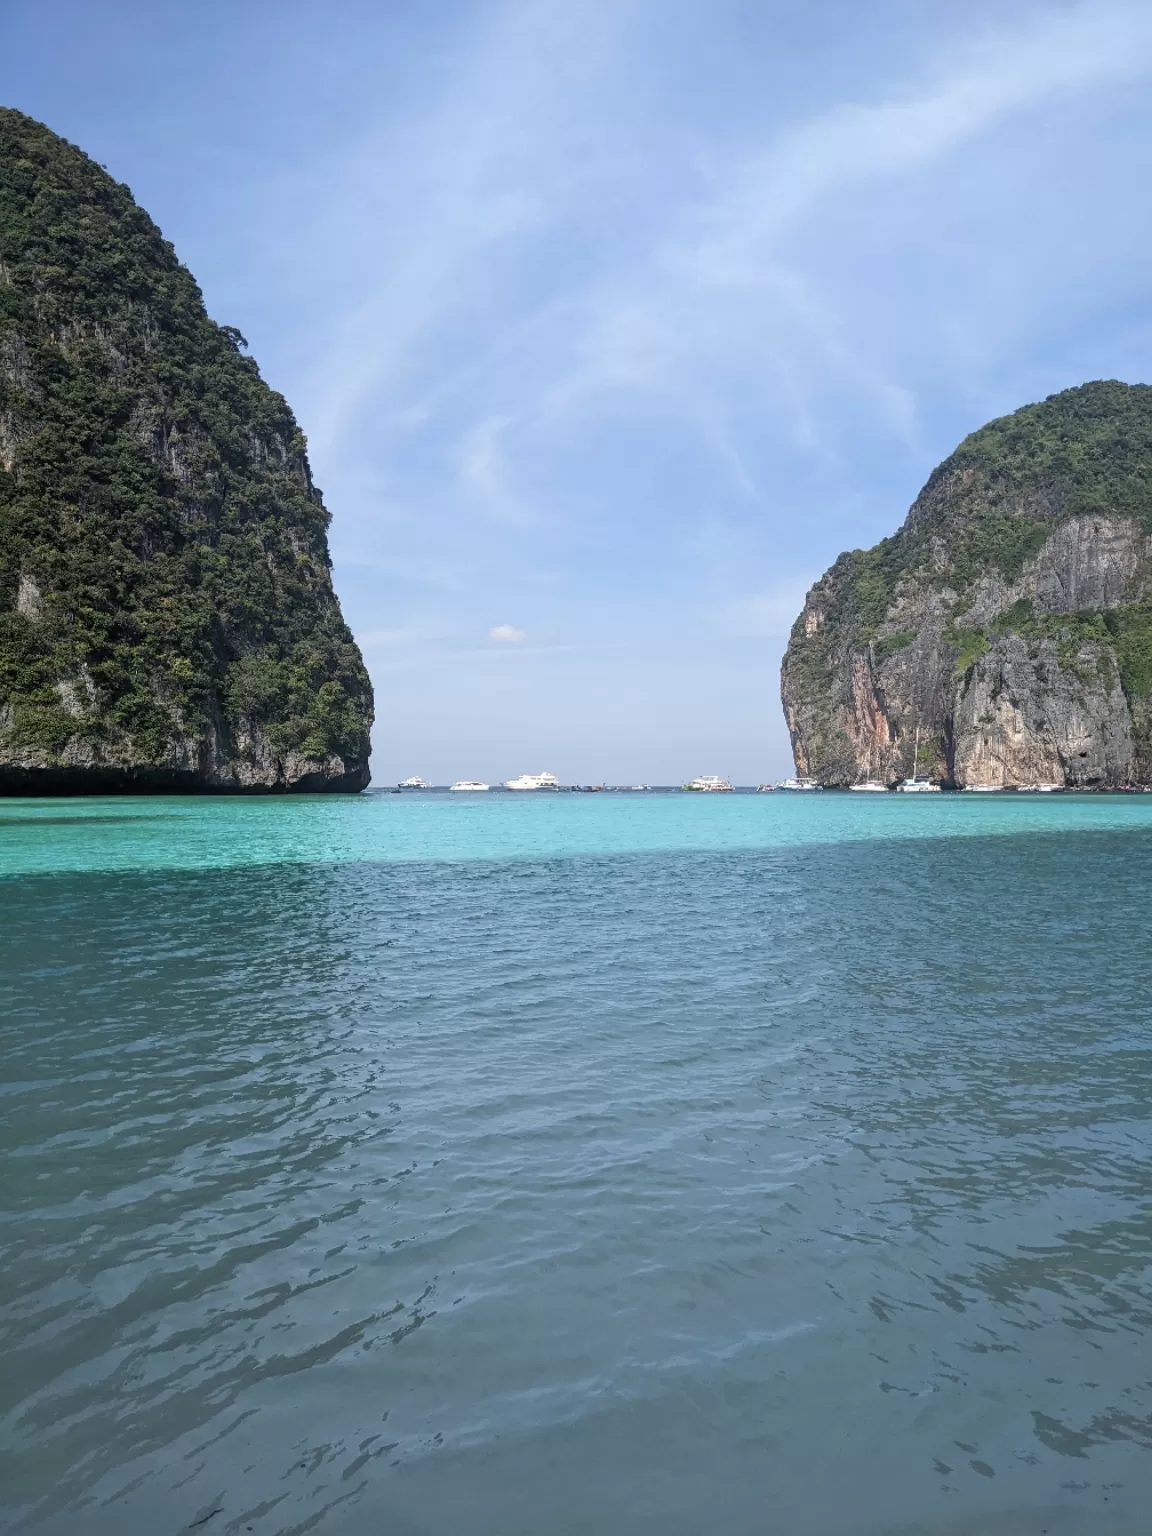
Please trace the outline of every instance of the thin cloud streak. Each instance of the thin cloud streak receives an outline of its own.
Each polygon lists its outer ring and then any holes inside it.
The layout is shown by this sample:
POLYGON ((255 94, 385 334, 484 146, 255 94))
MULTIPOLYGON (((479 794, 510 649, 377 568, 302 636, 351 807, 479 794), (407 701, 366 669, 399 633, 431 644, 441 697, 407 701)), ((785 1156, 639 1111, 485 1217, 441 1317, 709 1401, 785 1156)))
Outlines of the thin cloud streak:
MULTIPOLYGON (((570 191, 554 177, 551 156, 573 132, 566 111, 571 95, 595 69, 632 6, 570 8, 543 0, 510 0, 488 12, 490 19, 459 50, 459 67, 445 89, 438 109, 422 122, 404 124, 400 143, 394 127, 378 131, 351 155, 333 201, 339 223, 348 207, 368 206, 404 232, 401 248, 382 251, 375 288, 342 319, 339 336, 313 375, 312 439, 317 454, 335 453, 344 435, 354 430, 367 403, 412 386, 422 344, 442 337, 474 297, 497 248, 558 222, 570 191), (386 179, 407 161, 399 195, 387 195, 386 179)), ((373 240, 370 219, 352 230, 352 240, 373 240)))
POLYGON ((788 401, 789 374, 804 376, 796 356, 815 351, 823 370, 852 378, 891 428, 911 441, 915 423, 909 392, 853 350, 811 284, 786 260, 787 244, 827 201, 854 184, 889 180, 922 171, 1013 115, 1036 110, 1056 99, 1104 85, 1142 78, 1152 67, 1152 10, 1092 3, 1030 24, 988 33, 949 74, 933 68, 923 86, 872 106, 840 105, 803 125, 785 130, 768 149, 717 180, 712 199, 682 211, 679 223, 628 288, 619 285, 588 297, 586 324, 575 369, 552 385, 547 408, 555 416, 586 409, 594 397, 624 389, 644 390, 669 402, 683 396, 684 417, 700 416, 697 392, 723 393, 725 375, 762 367, 766 348, 785 349, 790 367, 780 370, 778 397, 805 423, 800 400, 788 401))
POLYGON ((467 499, 493 520, 513 526, 525 526, 536 520, 513 488, 510 471, 503 445, 503 436, 514 423, 510 416, 488 416, 471 428, 464 436, 457 454, 459 482, 467 499))
MULTIPOLYGON (((466 362, 439 356, 453 323, 467 323, 495 268, 568 226, 583 210, 556 168, 572 138, 570 123, 614 38, 605 8, 588 8, 589 29, 574 28, 565 8, 537 2, 501 6, 475 45, 445 105, 407 138, 423 147, 408 185, 428 189, 404 215, 404 247, 382 265, 379 286, 343 320, 341 337, 313 379, 312 435, 317 457, 336 455, 371 403, 382 441, 425 427, 450 403, 436 371, 454 378, 455 412, 465 411, 456 457, 460 502, 514 528, 535 520, 514 484, 517 459, 582 430, 582 418, 611 414, 619 396, 644 397, 658 416, 688 426, 738 495, 756 502, 762 490, 730 417, 750 386, 761 410, 772 409, 796 450, 828 458, 828 390, 859 398, 890 438, 919 453, 923 439, 913 391, 852 339, 836 304, 804 268, 804 250, 792 248, 823 207, 852 189, 919 174, 1013 117, 1107 84, 1141 78, 1152 64, 1152 14, 1127 5, 1082 5, 991 30, 961 50, 948 39, 949 69, 927 62, 916 85, 900 82, 875 104, 836 104, 706 180, 686 179, 680 200, 647 210, 655 230, 646 255, 631 271, 576 273, 570 287, 540 294, 508 329, 483 334, 480 353, 466 362), (467 419, 477 396, 488 408, 467 419)), ((380 179, 390 146, 385 134, 355 156, 342 194, 380 179)))

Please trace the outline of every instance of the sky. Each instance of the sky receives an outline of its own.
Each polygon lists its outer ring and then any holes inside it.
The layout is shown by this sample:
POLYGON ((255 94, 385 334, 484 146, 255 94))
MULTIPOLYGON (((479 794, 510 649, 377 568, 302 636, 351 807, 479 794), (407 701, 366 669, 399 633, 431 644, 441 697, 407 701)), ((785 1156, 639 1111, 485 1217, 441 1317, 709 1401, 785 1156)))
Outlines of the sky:
POLYGON ((418 773, 436 783, 551 769, 565 782, 672 783, 706 772, 753 784, 792 770, 778 692, 779 660, 806 590, 843 548, 866 547, 896 528, 932 467, 983 421, 1091 377, 1149 381, 1152 331, 1152 7, 1144 0, 868 0, 324 0, 102 0, 0 0, 0 100, 45 121, 129 185, 200 282, 212 317, 241 329, 265 377, 294 407, 330 512, 335 584, 376 686, 375 783, 418 773))

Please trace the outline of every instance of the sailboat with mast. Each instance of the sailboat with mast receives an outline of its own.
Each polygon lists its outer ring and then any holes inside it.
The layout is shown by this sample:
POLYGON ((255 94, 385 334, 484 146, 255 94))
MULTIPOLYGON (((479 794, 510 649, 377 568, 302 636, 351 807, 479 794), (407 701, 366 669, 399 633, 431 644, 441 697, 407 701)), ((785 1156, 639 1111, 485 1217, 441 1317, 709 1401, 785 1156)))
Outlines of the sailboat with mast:
POLYGON ((888 785, 872 777, 874 757, 874 750, 870 749, 868 769, 869 775, 866 779, 848 786, 849 790, 855 792, 880 792, 887 793, 888 785))
POLYGON ((918 774, 919 759, 920 725, 916 730, 912 776, 901 781, 897 786, 897 792, 910 793, 940 792, 940 786, 932 781, 928 776, 922 776, 918 774))

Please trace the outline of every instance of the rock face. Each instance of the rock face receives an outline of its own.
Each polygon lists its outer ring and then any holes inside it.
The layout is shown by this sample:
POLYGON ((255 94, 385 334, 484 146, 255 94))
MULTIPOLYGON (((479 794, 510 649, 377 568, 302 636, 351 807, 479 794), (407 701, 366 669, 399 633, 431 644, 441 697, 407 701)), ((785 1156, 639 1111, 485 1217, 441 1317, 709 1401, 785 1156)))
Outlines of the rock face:
POLYGON ((933 473, 898 533, 870 550, 845 553, 811 590, 791 635, 782 670, 782 697, 798 771, 832 787, 925 774, 957 786, 1016 786, 1044 782, 1089 788, 1152 783, 1152 388, 1104 381, 1075 388, 992 423, 971 436, 933 473))
POLYGON ((23 114, 0 108, 0 793, 144 791, 360 791, 368 782, 371 685, 332 588, 323 502, 312 484, 303 436, 284 400, 264 383, 238 332, 208 319, 198 286, 131 194, 75 148, 23 114))

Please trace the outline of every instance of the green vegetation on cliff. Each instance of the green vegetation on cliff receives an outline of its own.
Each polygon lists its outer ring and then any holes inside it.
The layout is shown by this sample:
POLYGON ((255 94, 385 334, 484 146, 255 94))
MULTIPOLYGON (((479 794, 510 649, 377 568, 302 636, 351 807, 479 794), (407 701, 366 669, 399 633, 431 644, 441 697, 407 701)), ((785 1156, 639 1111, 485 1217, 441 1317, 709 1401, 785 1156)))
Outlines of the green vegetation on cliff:
POLYGON ((1102 610, 1092 609, 1055 613, 1038 612, 1031 601, 1023 598, 983 627, 945 629, 943 638, 957 649, 954 671, 960 677, 986 653, 994 636, 1015 633, 1030 641, 1055 640, 1061 665, 1073 671, 1084 645, 1106 646, 1114 653, 1121 685, 1127 697, 1142 699, 1152 696, 1152 603, 1140 601, 1102 610))
POLYGON ((338 757, 365 780, 372 709, 370 683, 331 588, 326 509, 311 482, 302 435, 284 399, 265 385, 238 332, 208 319, 197 284, 130 193, 74 147, 22 114, 0 108, 0 758, 51 766, 63 751, 133 766, 176 763, 182 743, 211 741, 218 756, 243 759, 253 748, 315 760, 338 757))
POLYGON ((1012 581, 1043 545, 1057 521, 1094 512, 1129 518, 1152 534, 1152 387, 1103 380, 1069 390, 991 422, 970 435, 933 471, 902 529, 871 548, 843 554, 829 574, 841 595, 837 615, 866 642, 875 637, 894 603, 899 582, 912 575, 965 597, 980 577, 993 571, 1012 581), (943 564, 935 556, 941 544, 945 555, 943 564))

